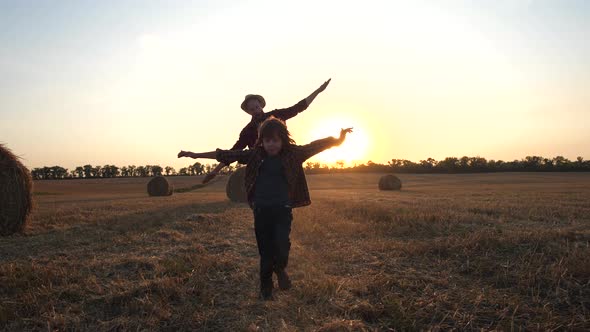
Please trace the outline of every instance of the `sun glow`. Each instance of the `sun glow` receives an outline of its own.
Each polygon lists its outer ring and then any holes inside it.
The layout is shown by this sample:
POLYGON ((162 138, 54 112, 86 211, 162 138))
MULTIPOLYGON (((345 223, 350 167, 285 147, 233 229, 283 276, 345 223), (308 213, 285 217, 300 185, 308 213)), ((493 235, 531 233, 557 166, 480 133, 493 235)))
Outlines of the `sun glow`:
POLYGON ((344 142, 339 146, 323 151, 309 160, 311 162, 317 162, 333 166, 338 162, 343 162, 345 166, 350 166, 366 162, 367 154, 368 156, 369 138, 367 131, 362 126, 354 126, 355 122, 348 119, 331 120, 325 123, 321 123, 311 130, 308 137, 310 137, 309 142, 313 140, 324 138, 329 136, 338 137, 339 133, 342 128, 353 127, 353 133, 348 134, 344 142))

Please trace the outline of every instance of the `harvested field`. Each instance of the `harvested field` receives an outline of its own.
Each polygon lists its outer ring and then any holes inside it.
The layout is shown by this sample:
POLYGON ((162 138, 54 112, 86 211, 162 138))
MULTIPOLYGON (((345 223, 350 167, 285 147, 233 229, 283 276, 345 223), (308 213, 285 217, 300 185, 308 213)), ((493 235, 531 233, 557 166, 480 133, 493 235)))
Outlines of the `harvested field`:
MULTIPOLYGON (((379 191, 376 185, 382 174, 342 174, 308 175, 313 205, 294 210, 289 269, 295 287, 288 291, 276 291, 276 301, 264 302, 257 298, 258 259, 251 212, 247 205, 229 202, 225 193, 226 177, 204 188, 164 197, 146 197, 145 190, 148 178, 47 181, 37 181, 34 186, 36 206, 25 234, 0 238, 0 329, 87 330, 284 330, 408 330, 431 329, 488 330, 533 329, 590 329, 590 174, 509 173, 501 174, 435 175, 396 174, 403 183, 402 191, 379 191)), ((169 177, 175 188, 191 187, 202 180, 198 177, 169 177)))

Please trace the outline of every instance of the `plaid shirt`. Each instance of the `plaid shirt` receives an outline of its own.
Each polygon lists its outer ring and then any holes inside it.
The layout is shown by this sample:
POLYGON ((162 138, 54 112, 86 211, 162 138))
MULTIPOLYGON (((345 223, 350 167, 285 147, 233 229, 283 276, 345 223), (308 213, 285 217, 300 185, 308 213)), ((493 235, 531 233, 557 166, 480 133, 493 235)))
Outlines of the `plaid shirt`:
MULTIPOLYGON (((289 198, 293 207, 299 207, 311 204, 309 192, 302 164, 308 159, 316 154, 334 146, 339 145, 341 141, 333 137, 323 138, 302 146, 296 145, 291 145, 280 152, 280 157, 284 168, 289 190, 289 198)), ((258 146, 253 149, 245 150, 216 150, 216 159, 221 163, 229 164, 235 161, 241 164, 246 164, 245 185, 249 203, 252 208, 253 204, 253 198, 255 183, 259 168, 267 154, 261 146, 258 146)))
POLYGON ((299 113, 307 109, 308 105, 305 98, 296 104, 288 108, 274 110, 252 118, 250 122, 244 127, 240 133, 238 140, 230 150, 242 150, 246 147, 252 149, 254 146, 258 136, 258 128, 261 123, 269 117, 273 116, 285 122, 299 113))

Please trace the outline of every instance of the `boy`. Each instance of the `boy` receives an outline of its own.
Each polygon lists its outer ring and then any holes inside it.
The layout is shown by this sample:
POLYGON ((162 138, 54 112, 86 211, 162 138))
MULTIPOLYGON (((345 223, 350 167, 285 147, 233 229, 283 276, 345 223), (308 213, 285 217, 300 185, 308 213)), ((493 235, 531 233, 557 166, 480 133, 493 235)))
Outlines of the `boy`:
POLYGON ((289 239, 292 217, 292 208, 304 206, 311 204, 307 185, 302 165, 307 159, 320 152, 343 142, 347 133, 352 133, 352 128, 342 129, 338 139, 331 137, 320 139, 303 146, 295 145, 284 122, 271 116, 260 125, 257 142, 251 150, 219 150, 204 153, 182 152, 178 154, 194 158, 211 158, 227 164, 235 161, 246 165, 245 185, 249 203, 254 212, 255 233, 260 257, 260 291, 263 299, 271 299, 273 286, 272 275, 274 271, 277 275, 279 288, 285 290, 292 286, 285 268, 287 267, 290 245, 289 239))
MULTIPOLYGON (((258 133, 258 126, 268 117, 272 116, 285 121, 297 115, 308 107, 319 93, 323 92, 329 84, 332 79, 329 79, 307 97, 296 104, 288 108, 275 110, 266 113, 262 110, 266 105, 264 98, 259 95, 251 94, 247 95, 241 105, 241 109, 247 113, 252 117, 249 123, 241 131, 238 140, 230 150, 242 150, 247 147, 252 148, 256 141, 258 133)), ((220 163, 215 169, 205 176, 202 183, 206 183, 213 179, 226 164, 220 163)))

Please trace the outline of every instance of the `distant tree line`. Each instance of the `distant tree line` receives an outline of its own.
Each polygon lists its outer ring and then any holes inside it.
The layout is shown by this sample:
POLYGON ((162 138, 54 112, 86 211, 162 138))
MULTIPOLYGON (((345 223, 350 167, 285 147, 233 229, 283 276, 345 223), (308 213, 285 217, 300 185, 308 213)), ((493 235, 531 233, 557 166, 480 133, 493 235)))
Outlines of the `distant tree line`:
MULTIPOLYGON (((114 165, 94 166, 89 164, 82 166, 78 166, 72 170, 59 166, 46 167, 35 168, 31 170, 31 174, 34 180, 53 179, 70 179, 93 178, 135 177, 149 177, 161 175, 172 176, 187 176, 202 175, 208 173, 218 165, 216 164, 202 164, 196 161, 194 164, 181 168, 177 172, 174 167, 168 166, 162 167, 158 165, 151 165, 139 166, 131 165, 120 167, 114 165)), ((236 167, 231 165, 225 168, 219 173, 224 174, 232 173, 236 167)))
MULTIPOLYGON (((465 156, 460 158, 448 157, 440 161, 430 158, 418 162, 402 159, 393 159, 385 164, 375 163, 369 160, 366 164, 344 167, 344 161, 338 161, 332 166, 315 162, 307 162, 305 166, 306 173, 314 174, 321 173, 356 172, 435 173, 470 173, 493 172, 547 172, 590 171, 590 160, 585 160, 579 156, 574 162, 562 156, 547 158, 539 156, 528 156, 523 159, 510 161, 496 160, 487 160, 482 157, 469 157, 465 156)), ((161 175, 172 176, 190 176, 207 174, 218 165, 196 163, 182 168, 177 172, 174 168, 169 166, 163 167, 156 165, 137 166, 133 165, 118 167, 114 165, 95 166, 89 165, 79 166, 72 170, 67 169, 59 166, 35 168, 30 172, 35 180, 48 179, 135 177, 149 177, 161 175)), ((231 174, 238 166, 231 165, 222 169, 221 174, 231 174)))
POLYGON ((344 167, 344 162, 340 161, 336 162, 334 166, 330 167, 324 164, 308 162, 305 166, 305 171, 310 174, 319 173, 354 172, 381 172, 410 173, 471 173, 494 172, 547 172, 590 171, 590 161, 579 157, 572 161, 562 156, 558 156, 553 158, 546 158, 539 156, 528 156, 523 159, 510 161, 496 160, 487 160, 482 157, 469 157, 465 156, 460 158, 452 157, 448 157, 440 161, 430 158, 416 162, 403 159, 393 159, 385 164, 376 163, 369 161, 365 164, 356 165, 351 167, 344 167))

